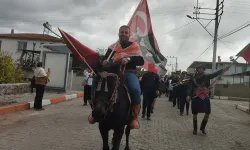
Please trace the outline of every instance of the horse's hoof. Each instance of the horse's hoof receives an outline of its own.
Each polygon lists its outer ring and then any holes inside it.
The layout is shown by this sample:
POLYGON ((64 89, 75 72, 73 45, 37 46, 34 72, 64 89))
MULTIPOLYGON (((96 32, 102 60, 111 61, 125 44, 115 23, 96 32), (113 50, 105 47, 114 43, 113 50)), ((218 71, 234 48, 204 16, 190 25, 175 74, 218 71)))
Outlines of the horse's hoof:
POLYGON ((125 147, 125 150, 130 150, 130 148, 129 147, 125 147))
POLYGON ((110 148, 109 147, 105 147, 105 149, 103 146, 103 150, 110 150, 110 148))

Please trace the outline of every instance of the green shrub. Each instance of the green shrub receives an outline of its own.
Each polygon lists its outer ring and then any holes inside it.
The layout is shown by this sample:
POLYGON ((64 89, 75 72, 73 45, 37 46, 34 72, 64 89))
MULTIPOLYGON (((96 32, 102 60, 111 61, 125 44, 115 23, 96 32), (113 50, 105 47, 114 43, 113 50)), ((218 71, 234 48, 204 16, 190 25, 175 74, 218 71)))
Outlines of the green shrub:
POLYGON ((14 62, 12 58, 10 53, 4 51, 0 51, 0 84, 15 83, 20 83, 24 82, 24 76, 21 64, 18 61, 14 62))

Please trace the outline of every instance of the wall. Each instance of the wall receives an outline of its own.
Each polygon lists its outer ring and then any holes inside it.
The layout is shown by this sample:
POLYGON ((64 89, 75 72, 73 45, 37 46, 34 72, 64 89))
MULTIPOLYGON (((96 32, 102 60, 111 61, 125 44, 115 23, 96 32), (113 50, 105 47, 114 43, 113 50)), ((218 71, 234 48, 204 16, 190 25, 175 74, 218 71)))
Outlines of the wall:
POLYGON ((219 84, 215 85, 215 94, 216 96, 220 96, 237 97, 246 98, 250 98, 250 86, 240 85, 238 84, 237 86, 236 84, 232 85, 228 85, 228 88, 224 88, 222 84, 219 84))
POLYGON ((244 81, 247 79, 244 80, 244 76, 222 76, 222 79, 221 77, 222 80, 218 80, 220 81, 216 83, 219 84, 217 83, 223 84, 240 84, 248 81, 244 81))
POLYGON ((72 90, 83 91, 83 89, 84 89, 82 85, 83 77, 84 76, 76 76, 76 73, 74 73, 73 77, 72 86, 72 90))
POLYGON ((42 51, 43 49, 43 48, 42 44, 46 44, 53 43, 53 42, 44 41, 34 40, 16 39, 5 39, 1 38, 2 43, 1 50, 6 51, 10 53, 12 53, 12 58, 15 60, 19 59, 21 55, 22 51, 18 51, 17 48, 18 50, 18 41, 22 41, 27 42, 27 50, 33 50, 33 43, 36 43, 35 50, 38 51, 42 51))
POLYGON ((0 84, 0 95, 6 95, 17 94, 26 93, 30 91, 30 84, 28 83, 18 83, 16 84, 0 84))

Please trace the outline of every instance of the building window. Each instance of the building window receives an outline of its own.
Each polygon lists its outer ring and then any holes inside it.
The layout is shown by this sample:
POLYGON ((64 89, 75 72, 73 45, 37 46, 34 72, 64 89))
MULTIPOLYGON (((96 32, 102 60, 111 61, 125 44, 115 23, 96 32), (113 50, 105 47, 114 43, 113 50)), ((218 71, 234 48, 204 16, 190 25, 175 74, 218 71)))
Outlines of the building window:
POLYGON ((27 50, 27 42, 19 41, 18 42, 18 51, 27 50))

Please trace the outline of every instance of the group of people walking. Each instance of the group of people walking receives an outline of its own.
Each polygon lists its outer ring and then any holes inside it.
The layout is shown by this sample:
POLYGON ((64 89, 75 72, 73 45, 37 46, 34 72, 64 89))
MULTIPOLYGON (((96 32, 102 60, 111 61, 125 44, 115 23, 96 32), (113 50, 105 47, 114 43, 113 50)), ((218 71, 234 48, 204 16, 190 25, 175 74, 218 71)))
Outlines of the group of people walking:
POLYGON ((190 105, 189 102, 186 101, 188 85, 188 82, 190 77, 187 73, 186 71, 182 71, 184 72, 179 72, 173 73, 173 75, 168 79, 167 84, 168 82, 169 101, 173 103, 173 107, 175 107, 177 104, 177 108, 180 110, 180 114, 182 117, 184 113, 184 109, 186 105, 186 115, 189 115, 189 109, 190 105))
POLYGON ((197 133, 198 128, 198 124, 197 117, 198 113, 203 113, 205 114, 201 123, 200 127, 200 131, 204 134, 206 134, 205 130, 211 110, 210 97, 210 90, 212 87, 212 83, 211 85, 210 80, 220 75, 225 72, 229 69, 229 67, 220 70, 211 74, 205 74, 205 69, 206 69, 203 65, 199 64, 201 65, 196 66, 196 70, 195 74, 191 75, 192 74, 187 74, 187 72, 178 72, 174 73, 172 77, 170 77, 166 83, 168 83, 169 101, 173 103, 173 107, 177 106, 178 109, 180 109, 180 115, 183 117, 185 105, 186 107, 186 115, 189 115, 189 108, 191 104, 191 108, 193 116, 193 134, 196 135, 197 133))

